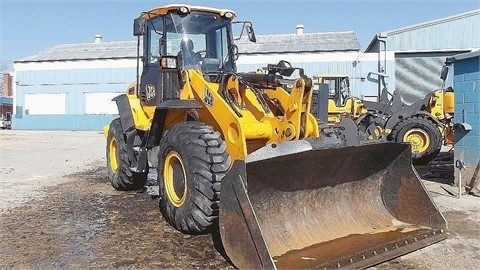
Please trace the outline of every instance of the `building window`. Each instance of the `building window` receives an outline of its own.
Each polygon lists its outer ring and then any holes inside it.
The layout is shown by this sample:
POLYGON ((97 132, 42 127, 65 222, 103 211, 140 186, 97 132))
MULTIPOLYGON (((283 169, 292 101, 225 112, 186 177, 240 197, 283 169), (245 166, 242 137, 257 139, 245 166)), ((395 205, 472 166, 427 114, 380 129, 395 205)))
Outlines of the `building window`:
POLYGON ((118 110, 116 104, 112 99, 123 93, 84 93, 85 107, 85 114, 118 114, 118 110))
POLYGON ((25 114, 32 115, 42 115, 65 114, 66 112, 65 108, 66 98, 66 93, 59 93, 57 94, 25 94, 25 107, 24 105, 25 114))

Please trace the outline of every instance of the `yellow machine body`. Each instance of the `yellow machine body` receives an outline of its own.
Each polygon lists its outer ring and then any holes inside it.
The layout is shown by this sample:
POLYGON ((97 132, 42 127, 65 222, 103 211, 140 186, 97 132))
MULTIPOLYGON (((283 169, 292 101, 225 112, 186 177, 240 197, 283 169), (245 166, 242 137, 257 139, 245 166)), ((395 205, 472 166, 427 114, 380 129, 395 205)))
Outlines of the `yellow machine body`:
MULTIPOLYGON (((328 123, 331 125, 337 125, 343 117, 348 116, 354 120, 355 120, 367 113, 367 109, 361 99, 351 96, 350 93, 345 93, 344 97, 340 97, 341 93, 348 91, 342 89, 347 87, 345 82, 349 79, 347 74, 320 74, 313 77, 316 84, 332 84, 329 86, 328 115, 328 123)), ((453 115, 454 111, 454 93, 440 89, 431 93, 429 103, 423 110, 429 113, 438 120, 444 120, 448 114, 453 115)))
POLYGON ((349 91, 349 79, 348 75, 342 74, 321 74, 313 77, 314 83, 318 85, 323 84, 327 84, 329 89, 328 110, 328 124, 332 126, 337 126, 343 118, 349 118, 356 119, 367 112, 367 111, 361 99, 351 96, 349 91))
POLYGON ((337 126, 343 118, 349 117, 356 122, 362 132, 366 132, 369 140, 383 138, 392 141, 412 143, 412 150, 415 154, 416 161, 423 163, 430 161, 436 156, 442 144, 447 145, 452 145, 454 141, 452 120, 454 113, 454 93, 445 89, 440 89, 432 92, 413 104, 409 105, 403 103, 399 94, 395 92, 389 100, 381 100, 377 102, 364 101, 350 94, 348 74, 320 74, 313 77, 316 84, 328 84, 329 93, 328 106, 328 125, 337 126), (428 125, 434 126, 438 131, 429 128, 420 123, 412 124, 411 130, 392 133, 395 129, 408 128, 403 126, 402 119, 412 118, 418 117, 427 119, 428 125), (436 132, 441 138, 439 142, 436 138, 436 132), (395 137, 398 133, 402 133, 401 137, 395 137))
MULTIPOLYGON (((195 70, 185 70, 182 76, 188 76, 189 80, 180 91, 181 97, 187 100, 201 100, 208 95, 214 100, 210 107, 206 105, 202 108, 197 110, 198 120, 210 125, 222 133, 230 154, 235 159, 244 160, 248 154, 270 143, 284 141, 297 140, 312 137, 319 137, 319 129, 315 118, 310 112, 311 97, 312 93, 305 90, 305 83, 303 79, 298 79, 291 93, 286 92, 283 88, 279 87, 275 89, 266 90, 265 95, 270 99, 278 100, 285 110, 285 114, 281 116, 275 115, 275 112, 265 112, 252 91, 239 83, 237 78, 233 76, 228 80, 228 90, 235 98, 235 109, 243 115, 239 118, 218 92, 219 83, 210 83, 205 80, 201 73, 195 70)), ((143 130, 149 130, 156 106, 142 106, 141 101, 136 94, 128 94, 128 98, 136 129, 143 130)), ((174 125, 186 121, 188 110, 180 109, 172 109, 167 112, 164 129, 167 130, 174 125)), ((128 89, 136 89, 135 83, 131 83, 128 89)))
POLYGON ((455 140, 453 130, 453 122, 450 120, 453 118, 455 110, 454 106, 455 104, 454 96, 454 92, 450 91, 446 92, 443 88, 435 91, 430 94, 430 99, 429 106, 425 109, 441 123, 438 127, 442 133, 443 137, 443 145, 453 145, 455 140))
POLYGON ((445 92, 442 88, 431 93, 429 105, 425 110, 440 120, 444 120, 447 114, 454 115, 454 103, 455 105, 454 96, 454 92, 445 92))
MULTIPOLYGON (((175 214, 187 211, 186 216, 197 218, 199 212, 208 213, 207 223, 217 219, 223 246, 230 260, 237 268, 246 269, 368 267, 439 241, 446 237, 446 221, 433 203, 412 166, 409 144, 387 143, 347 146, 340 140, 325 137, 320 134, 317 121, 311 113, 313 82, 301 72, 294 82, 292 90, 288 92, 275 80, 279 75, 290 76, 292 70, 285 63, 270 67, 268 74, 210 71, 204 69, 205 62, 212 63, 211 59, 204 60, 201 67, 186 67, 177 56, 163 55, 158 58, 158 70, 151 74, 162 74, 168 79, 173 78, 180 83, 155 85, 146 84, 149 66, 145 64, 141 80, 128 86, 126 97, 116 99, 124 134, 116 134, 106 129, 107 137, 116 137, 107 149, 114 173, 120 162, 140 171, 143 157, 148 150, 148 163, 157 166, 161 200, 160 207, 168 222, 181 231, 188 232, 188 223, 175 214), (189 136, 185 133, 175 133, 177 138, 171 138, 171 131, 189 122, 203 128, 191 132, 215 131, 180 144, 174 143, 189 136), (175 98, 165 98, 154 104, 148 100, 154 95, 154 88, 174 92, 175 98), (138 164, 133 158, 126 163, 126 154, 122 152, 124 159, 116 159, 115 153, 121 150, 134 152, 138 150, 138 164), (213 198, 212 203, 194 213, 188 213, 188 207, 194 207, 208 198, 213 198), (149 153, 159 152, 158 159, 151 160, 149 153), (203 164, 195 170, 188 169, 194 163, 203 164), (220 161, 228 167, 216 167, 220 161), (135 145, 134 135, 141 143, 135 145), (193 154, 201 158, 189 159, 193 154), (125 146, 119 146, 125 137, 125 146)), ((187 25, 187 19, 220 20, 228 26, 235 14, 228 10, 182 5, 171 5, 144 12, 134 27, 144 37, 143 26, 152 27, 150 21, 163 16, 178 16, 176 29, 198 29, 193 25, 187 25)), ((344 106, 356 113, 362 110, 355 100, 345 102, 344 106)), ((169 40, 154 43, 145 38, 143 45, 164 44, 169 40)), ((227 58, 236 51, 232 41, 227 58)), ((135 181, 132 176, 123 182, 135 181)))

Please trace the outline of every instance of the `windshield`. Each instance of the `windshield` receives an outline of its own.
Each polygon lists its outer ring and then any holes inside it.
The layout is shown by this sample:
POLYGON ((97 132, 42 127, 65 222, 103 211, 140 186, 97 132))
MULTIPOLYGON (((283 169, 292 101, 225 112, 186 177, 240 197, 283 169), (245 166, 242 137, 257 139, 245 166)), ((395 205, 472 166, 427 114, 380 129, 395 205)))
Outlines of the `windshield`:
POLYGON ((192 68, 201 69, 203 73, 218 72, 219 70, 229 72, 235 70, 233 56, 228 54, 231 41, 231 21, 216 14, 201 12, 192 12, 187 15, 181 15, 174 13, 167 14, 165 17, 159 18, 151 22, 150 36, 151 46, 150 54, 174 55, 179 57, 179 65, 184 68, 192 68), (159 52, 159 47, 162 47, 162 52, 159 52))
POLYGON ((328 84, 329 92, 329 98, 334 100, 337 105, 339 106, 344 105, 347 98, 349 97, 350 93, 349 88, 347 82, 347 78, 334 77, 330 78, 324 78, 322 82, 328 84))

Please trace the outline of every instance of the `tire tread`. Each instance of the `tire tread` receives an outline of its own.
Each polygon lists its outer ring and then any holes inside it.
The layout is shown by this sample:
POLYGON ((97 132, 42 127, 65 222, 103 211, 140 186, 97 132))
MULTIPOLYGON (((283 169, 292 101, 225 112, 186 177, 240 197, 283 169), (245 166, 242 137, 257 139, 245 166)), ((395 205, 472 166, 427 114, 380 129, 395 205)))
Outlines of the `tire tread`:
POLYGON ((160 201, 160 209, 167 222, 177 229, 186 233, 197 234, 204 233, 211 229, 218 222, 221 181, 230 167, 231 163, 231 159, 227 151, 226 143, 222 140, 219 132, 214 131, 212 127, 196 121, 188 121, 190 122, 181 123, 174 126, 166 132, 160 143, 158 174, 158 182, 160 189, 161 200, 160 201), (168 201, 163 183, 163 164, 162 160, 171 147, 175 149, 184 160, 184 164, 187 176, 187 197, 185 203, 179 207, 175 207, 168 201))

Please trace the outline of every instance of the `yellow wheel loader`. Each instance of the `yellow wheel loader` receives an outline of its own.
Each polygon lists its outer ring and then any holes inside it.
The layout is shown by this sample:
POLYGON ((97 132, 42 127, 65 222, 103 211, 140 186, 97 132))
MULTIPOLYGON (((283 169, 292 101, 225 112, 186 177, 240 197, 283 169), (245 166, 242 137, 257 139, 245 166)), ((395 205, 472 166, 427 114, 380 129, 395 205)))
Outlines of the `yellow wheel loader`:
POLYGON ((251 22, 234 21, 235 13, 229 10, 183 5, 168 5, 142 13, 134 22, 134 35, 138 37, 138 49, 143 64, 138 63, 138 80, 129 86, 126 93, 115 98, 120 115, 106 128, 108 171, 113 187, 120 190, 134 190, 144 185, 149 168, 157 168, 160 197, 160 210, 167 222, 184 233, 195 234, 219 231, 224 250, 235 267, 250 269, 368 267, 415 250, 446 238, 446 221, 433 203, 411 165, 411 152, 408 144, 388 143, 348 146, 342 141, 320 136, 317 121, 311 113, 312 80, 285 61, 270 66, 266 74, 236 72, 235 63, 239 53, 231 29, 233 23, 240 23, 251 42, 256 41, 251 22), (289 93, 281 87, 281 79, 292 75, 295 70, 300 74, 289 93))
POLYGON ((350 88, 350 84, 348 75, 340 74, 322 74, 313 76, 315 87, 326 87, 320 90, 328 94, 328 101, 327 105, 328 113, 327 123, 332 126, 336 126, 341 122, 342 118, 348 117, 354 119, 358 118, 367 112, 362 100, 351 95, 350 88))
MULTIPOLYGON (((399 92, 395 90, 392 95, 384 88, 378 102, 364 100, 351 96, 348 76, 341 74, 321 74, 313 77, 318 87, 325 87, 324 92, 328 90, 328 118, 324 116, 319 121, 327 122, 329 126, 337 126, 343 118, 350 118, 355 121, 360 131, 364 133, 366 138, 372 140, 382 139, 397 142, 407 142, 411 144, 413 158, 417 164, 424 164, 429 162, 437 156, 443 144, 447 145, 453 143, 454 89, 442 89, 434 91, 412 104, 408 105, 402 102, 399 92)), ((444 82, 449 68, 445 67, 442 71, 441 77, 444 82)), ((313 105, 314 112, 323 110, 313 105)))

